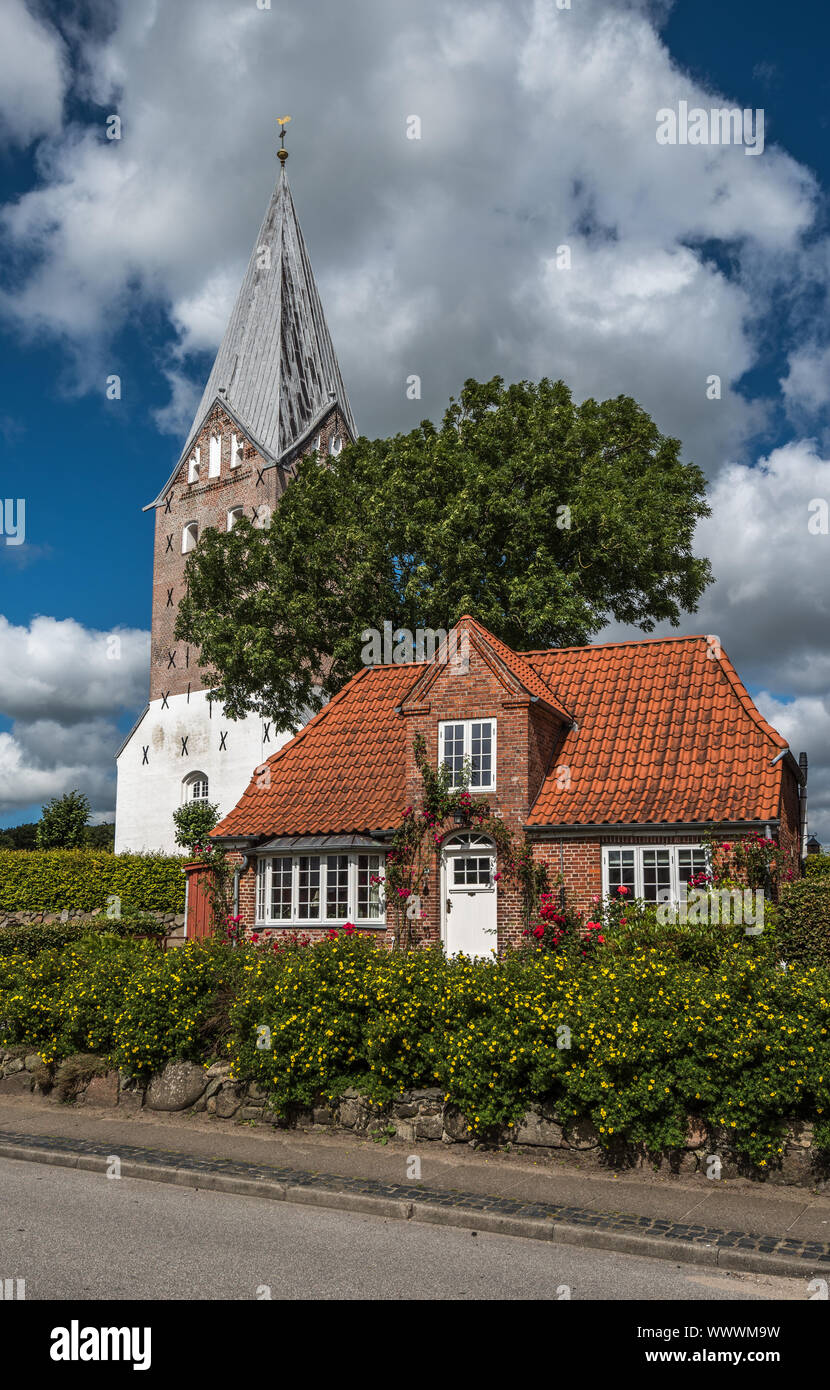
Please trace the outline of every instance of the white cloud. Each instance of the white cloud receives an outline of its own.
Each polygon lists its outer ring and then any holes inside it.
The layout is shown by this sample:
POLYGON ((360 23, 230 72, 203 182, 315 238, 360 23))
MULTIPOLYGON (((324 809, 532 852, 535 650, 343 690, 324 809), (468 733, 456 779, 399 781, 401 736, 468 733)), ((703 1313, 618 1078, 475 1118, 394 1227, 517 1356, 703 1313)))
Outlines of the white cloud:
POLYGON ((69 619, 60 621, 46 617, 36 617, 28 627, 15 626, 0 616, 0 711, 8 717, 30 721, 43 718, 69 723, 137 706, 146 698, 149 666, 149 634, 135 629, 114 629, 110 632, 97 632, 69 619))
POLYGON ((60 127, 66 82, 66 66, 64 45, 59 35, 51 28, 41 24, 23 0, 4 0, 0 10, 0 137, 11 143, 25 146, 40 137, 56 131, 60 127))
POLYGON ((11 731, 0 733, 0 815, 78 788, 87 795, 98 818, 113 812, 115 785, 114 753, 121 740, 115 721, 120 714, 142 704, 147 694, 149 659, 149 633, 119 628, 107 633, 87 629, 75 621, 38 617, 27 627, 14 626, 0 617, 0 711, 14 721, 11 731))
POLYGON ((652 23, 653 5, 585 1, 564 12, 549 0, 518 7, 503 0, 426 0, 414 10, 406 0, 321 0, 301 11, 278 0, 266 11, 251 5, 229 10, 223 0, 177 0, 176 5, 118 5, 110 34, 86 45, 84 79, 88 91, 122 117, 123 139, 107 142, 103 129, 70 128, 41 155, 43 183, 6 210, 5 227, 12 244, 41 254, 30 275, 0 302, 27 327, 56 333, 77 349, 80 387, 99 381, 103 342, 149 296, 166 307, 179 340, 166 364, 172 395, 155 410, 161 427, 186 431, 188 355, 218 342, 275 173, 275 127, 263 118, 262 94, 276 89, 296 118, 288 133, 295 193, 347 383, 364 430, 381 434, 417 422, 403 391, 407 375, 422 375, 424 395, 416 418, 439 412, 467 375, 566 375, 577 395, 635 393, 711 472, 762 418, 731 389, 757 357, 748 284, 755 304, 791 272, 816 200, 812 177, 773 145, 751 160, 740 148, 662 147, 656 143, 656 111, 682 97, 708 105, 727 100, 680 73, 652 23), (734 269, 727 280, 699 249, 714 239, 729 241, 734 269), (567 286, 549 270, 553 252, 565 240, 575 249, 567 286), (715 371, 724 378, 724 399, 705 409, 704 378, 715 371), (422 121, 422 140, 406 139, 406 118, 414 112, 422 121))

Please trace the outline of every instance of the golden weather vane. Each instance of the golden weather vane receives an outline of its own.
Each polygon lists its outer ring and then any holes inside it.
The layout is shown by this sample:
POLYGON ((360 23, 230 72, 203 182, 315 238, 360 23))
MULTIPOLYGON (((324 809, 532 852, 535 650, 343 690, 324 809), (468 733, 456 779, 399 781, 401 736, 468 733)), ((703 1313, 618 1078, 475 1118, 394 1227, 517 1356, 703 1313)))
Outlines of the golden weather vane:
POLYGON ((280 128, 280 138, 281 144, 277 154, 283 168, 288 156, 288 152, 284 147, 284 143, 286 132, 286 127, 293 117, 289 115, 277 118, 277 123, 280 128))

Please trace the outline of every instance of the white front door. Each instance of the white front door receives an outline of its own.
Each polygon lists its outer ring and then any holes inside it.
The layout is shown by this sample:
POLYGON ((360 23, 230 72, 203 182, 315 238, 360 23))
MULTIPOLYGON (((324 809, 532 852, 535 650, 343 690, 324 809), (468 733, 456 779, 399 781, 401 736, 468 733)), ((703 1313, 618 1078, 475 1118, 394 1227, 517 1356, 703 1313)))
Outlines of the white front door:
POLYGON ((462 835, 448 845, 444 853, 443 873, 444 905, 444 940, 448 955, 464 954, 473 957, 489 957, 497 947, 497 889, 494 881, 495 855, 493 846, 479 835, 462 835))

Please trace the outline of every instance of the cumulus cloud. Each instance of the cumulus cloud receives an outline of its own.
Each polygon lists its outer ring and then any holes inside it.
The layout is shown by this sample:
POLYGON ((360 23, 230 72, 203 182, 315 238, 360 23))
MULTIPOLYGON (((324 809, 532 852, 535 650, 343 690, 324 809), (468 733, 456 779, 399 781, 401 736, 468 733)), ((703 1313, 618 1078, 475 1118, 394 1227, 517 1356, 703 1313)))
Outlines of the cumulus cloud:
POLYGON ((149 663, 149 634, 128 628, 99 633, 74 621, 37 617, 28 627, 14 626, 0 617, 0 710, 13 721, 11 730, 0 734, 0 815, 76 788, 86 793, 97 816, 111 813, 114 805, 114 753, 120 741, 116 719, 123 711, 137 707, 146 699, 149 663))
POLYGON ((566 376, 577 395, 634 393, 710 472, 764 418, 734 388, 757 357, 751 300, 789 276, 815 209, 813 178, 774 145, 752 160, 738 147, 664 147, 656 142, 656 111, 681 99, 708 105, 729 101, 679 72, 654 25, 661 6, 586 0, 565 12, 548 0, 518 6, 505 0, 428 0, 414 9, 406 0, 320 0, 302 10, 276 0, 269 11, 212 0, 177 0, 176 6, 127 5, 121 0, 110 31, 86 47, 83 69, 86 92, 121 115, 123 139, 107 142, 103 128, 70 126, 41 156, 43 182, 6 209, 4 227, 12 249, 34 249, 38 259, 2 302, 7 313, 78 346, 78 387, 99 381, 100 342, 148 297, 165 306, 177 336, 165 366, 172 396, 155 410, 158 426, 182 432, 200 382, 187 389, 189 355, 217 346, 275 174, 273 125, 263 121, 262 94, 278 84, 283 104, 296 115, 288 137, 295 194, 359 425, 371 434, 398 430, 439 412, 467 375, 566 376), (728 278, 703 250, 717 240, 730 245, 732 269, 728 278), (718 409, 705 409, 705 379, 716 372, 724 384, 718 409), (564 242, 572 248, 572 270, 554 271, 555 248, 564 242), (422 376, 422 400, 408 403, 404 383, 412 373, 422 376), (419 119, 421 139, 407 140, 407 118, 419 119))
POLYGON ((38 138, 56 131, 60 126, 66 84, 66 56, 63 41, 52 27, 42 24, 23 0, 4 0, 0 10, 0 136, 9 143, 24 146, 38 138))

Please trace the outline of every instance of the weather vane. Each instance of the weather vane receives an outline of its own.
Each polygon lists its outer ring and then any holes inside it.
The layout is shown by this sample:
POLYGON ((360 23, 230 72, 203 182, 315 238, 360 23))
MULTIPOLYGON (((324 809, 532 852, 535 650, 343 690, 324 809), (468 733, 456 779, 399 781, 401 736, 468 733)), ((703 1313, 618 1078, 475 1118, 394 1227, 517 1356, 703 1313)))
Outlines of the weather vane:
POLYGON ((281 144, 277 154, 283 168, 288 156, 288 152, 284 147, 284 143, 286 132, 286 126, 293 118, 290 115, 277 118, 277 122, 280 129, 280 138, 281 144))

